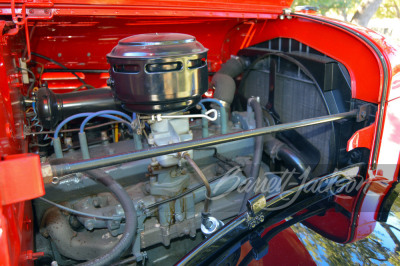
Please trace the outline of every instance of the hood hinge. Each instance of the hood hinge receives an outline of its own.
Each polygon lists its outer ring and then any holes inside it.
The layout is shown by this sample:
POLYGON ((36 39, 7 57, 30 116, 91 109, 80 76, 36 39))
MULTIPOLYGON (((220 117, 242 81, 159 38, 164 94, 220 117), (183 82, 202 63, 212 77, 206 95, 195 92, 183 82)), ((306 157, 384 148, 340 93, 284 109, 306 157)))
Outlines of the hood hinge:
POLYGON ((26 3, 28 2, 23 3, 21 7, 17 9, 15 6, 15 0, 11 0, 11 5, 12 21, 15 25, 15 28, 11 28, 4 33, 0 31, 0 38, 5 41, 4 37, 15 35, 19 32, 19 30, 25 27, 26 47, 26 55, 23 61, 25 62, 29 62, 31 58, 30 43, 30 38, 28 28, 28 19, 51 19, 53 16, 53 10, 50 8, 54 6, 54 3, 49 1, 45 2, 41 2, 37 1, 26 3), (17 15, 17 10, 19 12, 17 15))

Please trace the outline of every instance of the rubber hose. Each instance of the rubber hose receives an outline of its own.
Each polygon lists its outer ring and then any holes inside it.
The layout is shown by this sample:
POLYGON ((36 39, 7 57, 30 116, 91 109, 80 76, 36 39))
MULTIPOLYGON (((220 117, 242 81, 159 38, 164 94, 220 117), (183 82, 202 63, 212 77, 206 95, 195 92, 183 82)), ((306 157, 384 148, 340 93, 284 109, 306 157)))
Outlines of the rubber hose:
POLYGON ((232 103, 236 89, 236 85, 234 79, 236 77, 244 71, 245 65, 239 57, 229 59, 225 64, 222 64, 220 69, 213 77, 211 83, 215 88, 214 97, 227 103, 230 105, 232 103))
POLYGON ((236 85, 232 77, 226 74, 222 74, 218 72, 213 76, 212 83, 214 85, 215 89, 214 93, 214 97, 227 103, 230 105, 232 102, 235 94, 236 86, 236 85))
MULTIPOLYGON (((86 266, 88 265, 92 266, 109 265, 113 262, 120 258, 123 253, 129 248, 135 239, 136 235, 137 225, 137 216, 135 207, 132 200, 122 186, 118 183, 109 175, 103 171, 98 169, 94 169, 83 172, 86 174, 93 180, 106 186, 117 199, 124 211, 125 219, 125 226, 122 238, 120 240, 110 251, 103 255, 99 257, 81 264, 86 266)), ((69 159, 57 159, 52 161, 52 163, 66 163, 74 161, 69 159)))
POLYGON ((291 149, 286 145, 284 145, 278 150, 277 154, 277 158, 281 160, 284 164, 290 170, 296 169, 296 170, 299 174, 303 174, 307 169, 308 167, 298 155, 291 149))
POLYGON ((101 265, 109 265, 116 260, 120 258, 123 253, 129 248, 135 239, 137 226, 137 216, 135 207, 132 200, 122 186, 118 183, 109 175, 103 171, 97 169, 89 170, 85 172, 90 178, 106 186, 114 195, 120 203, 124 211, 125 217, 125 226, 123 236, 115 247, 113 248, 107 253, 99 257, 81 264, 82 265, 100 266, 101 265))
POLYGON ((222 64, 220 69, 217 73, 229 75, 233 78, 234 78, 243 72, 245 68, 245 65, 243 61, 238 57, 234 57, 232 58, 225 62, 227 63, 222 64))
POLYGON ((303 174, 307 169, 310 166, 304 162, 301 156, 297 152, 281 141, 270 135, 265 137, 264 149, 266 153, 273 159, 278 159, 290 170, 296 169, 299 174, 303 174))
MULTIPOLYGON (((250 173, 249 182, 254 183, 256 179, 257 179, 259 175, 262 158, 263 148, 263 136, 256 136, 255 139, 255 146, 253 160, 251 169, 250 173)), ((253 110, 255 118, 256 124, 256 128, 260 128, 263 127, 263 113, 260 104, 256 98, 250 98, 248 103, 253 110)), ((246 209, 246 204, 248 200, 253 196, 254 192, 253 186, 250 186, 252 190, 246 191, 242 204, 241 208, 241 212, 244 212, 246 209)))

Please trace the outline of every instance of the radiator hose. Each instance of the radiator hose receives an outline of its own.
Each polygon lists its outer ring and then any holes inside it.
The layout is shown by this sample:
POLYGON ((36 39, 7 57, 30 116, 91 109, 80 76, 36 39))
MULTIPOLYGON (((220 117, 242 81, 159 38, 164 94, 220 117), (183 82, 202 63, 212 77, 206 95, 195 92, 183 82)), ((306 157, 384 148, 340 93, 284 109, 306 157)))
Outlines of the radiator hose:
MULTIPOLYGON (((245 192, 244 200, 242 201, 241 212, 245 211, 247 202, 254 194, 254 188, 253 184, 258 177, 259 176, 261 160, 262 160, 263 146, 263 136, 256 136, 255 139, 255 145, 252 165, 248 182, 250 183, 249 190, 245 192)), ((256 124, 256 128, 259 128, 263 126, 263 115, 262 110, 260 104, 256 98, 253 97, 248 100, 248 104, 252 109, 254 113, 256 124)))
MULTIPOLYGON (((246 63, 241 57, 233 57, 226 62, 226 63, 222 65, 220 70, 214 75, 211 84, 215 87, 214 98, 218 99, 224 102, 229 106, 232 104, 236 89, 234 78, 241 74, 246 68, 246 63)), ((254 193, 253 184, 259 175, 261 160, 262 160, 263 146, 263 136, 255 137, 255 146, 253 160, 249 178, 248 179, 250 189, 246 192, 242 203, 241 210, 242 211, 246 210, 246 204, 248 199, 252 197, 254 193)), ((263 126, 263 113, 260 104, 256 98, 253 97, 248 99, 248 105, 253 110, 256 122, 256 128, 259 128, 263 126)))
POLYGON ((281 161, 291 172, 294 168, 299 175, 300 175, 306 172, 310 165, 306 164, 300 154, 281 141, 270 135, 265 136, 264 150, 273 160, 277 159, 281 161))
POLYGON ((233 57, 222 65, 220 70, 213 76, 211 83, 215 89, 214 94, 214 98, 218 99, 230 105, 232 103, 235 93, 236 89, 236 85, 234 79, 236 77, 244 71, 246 67, 245 62, 241 58, 237 57, 233 57))

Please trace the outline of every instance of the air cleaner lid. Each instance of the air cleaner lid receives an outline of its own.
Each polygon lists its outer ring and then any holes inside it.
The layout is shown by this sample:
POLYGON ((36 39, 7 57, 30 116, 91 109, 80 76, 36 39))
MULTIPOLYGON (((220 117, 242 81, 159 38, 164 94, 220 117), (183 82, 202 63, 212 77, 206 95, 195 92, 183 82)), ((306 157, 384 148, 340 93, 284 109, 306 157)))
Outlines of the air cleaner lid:
POLYGON ((197 41, 194 36, 176 33, 151 33, 147 34, 141 34, 128 37, 120 40, 118 45, 106 56, 110 58, 153 58, 177 56, 190 55, 204 53, 208 51, 208 49, 204 48, 202 44, 197 41))

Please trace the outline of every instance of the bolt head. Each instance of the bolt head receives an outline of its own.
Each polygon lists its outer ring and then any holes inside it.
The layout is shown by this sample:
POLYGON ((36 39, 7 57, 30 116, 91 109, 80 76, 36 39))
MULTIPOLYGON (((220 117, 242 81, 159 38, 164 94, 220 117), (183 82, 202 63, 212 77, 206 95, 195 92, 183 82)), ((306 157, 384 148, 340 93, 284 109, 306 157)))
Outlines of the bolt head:
POLYGON ((90 231, 94 229, 94 223, 90 220, 86 220, 84 224, 85 228, 90 231))
POLYGON ((182 215, 183 214, 176 214, 175 217, 175 219, 179 222, 183 221, 184 219, 182 215))

